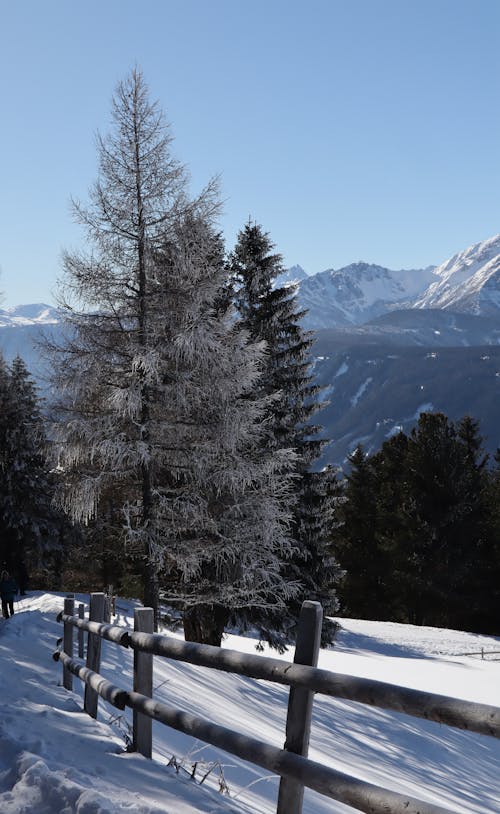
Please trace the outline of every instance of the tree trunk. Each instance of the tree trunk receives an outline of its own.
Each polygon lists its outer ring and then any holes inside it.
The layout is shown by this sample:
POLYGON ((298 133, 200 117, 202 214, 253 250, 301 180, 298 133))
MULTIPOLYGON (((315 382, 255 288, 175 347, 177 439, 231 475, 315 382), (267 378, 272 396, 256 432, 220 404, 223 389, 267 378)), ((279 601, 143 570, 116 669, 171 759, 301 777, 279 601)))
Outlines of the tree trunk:
POLYGON ((219 605, 198 605, 185 610, 183 620, 185 640, 204 644, 208 644, 220 647, 225 627, 229 617, 229 613, 227 609, 219 605))

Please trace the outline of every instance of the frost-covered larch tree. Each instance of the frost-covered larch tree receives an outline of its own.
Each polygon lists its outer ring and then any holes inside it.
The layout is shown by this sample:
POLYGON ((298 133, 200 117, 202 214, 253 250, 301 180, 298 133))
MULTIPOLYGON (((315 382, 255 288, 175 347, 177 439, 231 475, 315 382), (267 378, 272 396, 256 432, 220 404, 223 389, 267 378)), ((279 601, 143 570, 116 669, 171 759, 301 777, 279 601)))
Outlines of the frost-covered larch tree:
POLYGON ((64 479, 64 505, 81 521, 99 515, 101 495, 111 493, 120 504, 120 529, 128 550, 143 559, 144 602, 157 612, 160 574, 169 600, 181 605, 189 637, 204 640, 222 635, 223 618, 215 633, 193 623, 213 608, 236 609, 243 606, 284 604, 295 588, 284 579, 277 563, 290 554, 281 496, 288 488, 291 453, 256 458, 246 455, 254 447, 265 405, 258 399, 242 400, 260 374, 261 348, 244 342, 228 312, 218 308, 225 275, 221 244, 213 229, 218 200, 213 183, 195 200, 188 199, 186 171, 171 157, 169 132, 160 111, 150 102, 143 76, 136 70, 118 86, 113 102, 114 127, 109 138, 99 138, 100 177, 92 191, 89 207, 76 205, 77 216, 86 229, 90 251, 65 255, 64 302, 70 328, 67 346, 55 352, 57 375, 62 391, 59 448, 59 464, 64 479))
POLYGON ((313 383, 311 349, 314 342, 313 334, 302 327, 301 319, 304 314, 298 306, 295 285, 280 286, 278 278, 284 271, 281 255, 277 254, 269 235, 257 224, 249 222, 240 233, 229 263, 233 281, 235 301, 241 323, 253 341, 262 340, 266 343, 266 360, 264 378, 256 384, 269 398, 264 445, 269 451, 293 447, 296 453, 294 490, 286 496, 289 511, 293 513, 294 562, 284 564, 288 574, 301 579, 303 589, 289 605, 292 618, 297 616, 302 598, 322 600, 326 613, 333 614, 337 608, 334 585, 340 572, 330 546, 331 516, 336 493, 335 477, 332 471, 312 472, 311 467, 326 442, 319 437, 321 428, 311 421, 321 407, 320 388, 313 383))

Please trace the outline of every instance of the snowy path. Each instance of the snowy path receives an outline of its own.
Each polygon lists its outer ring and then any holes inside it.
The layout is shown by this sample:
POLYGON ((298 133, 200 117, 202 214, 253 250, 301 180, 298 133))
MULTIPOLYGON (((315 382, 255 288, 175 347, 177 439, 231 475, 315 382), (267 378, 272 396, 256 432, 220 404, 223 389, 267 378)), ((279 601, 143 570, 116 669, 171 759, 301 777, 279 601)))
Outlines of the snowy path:
MULTIPOLYGON (((55 616, 62 606, 60 597, 45 595, 34 598, 27 597, 18 603, 14 617, 0 623, 1 695, 0 734, 0 811, 4 814, 112 814, 120 812, 136 812, 140 814, 229 814, 243 810, 213 791, 203 789, 161 764, 124 752, 124 742, 115 728, 93 720, 83 713, 77 694, 69 693, 60 686, 61 668, 50 658, 62 629, 55 622, 55 616)), ((75 690, 81 688, 75 679, 75 690)))

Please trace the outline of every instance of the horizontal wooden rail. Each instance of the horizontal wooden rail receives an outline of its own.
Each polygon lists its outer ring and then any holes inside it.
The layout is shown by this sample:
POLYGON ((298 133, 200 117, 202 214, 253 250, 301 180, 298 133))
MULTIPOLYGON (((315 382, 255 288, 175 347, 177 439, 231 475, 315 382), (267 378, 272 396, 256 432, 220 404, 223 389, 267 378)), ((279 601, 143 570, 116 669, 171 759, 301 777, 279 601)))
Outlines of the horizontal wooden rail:
POLYGON ((241 653, 233 650, 187 642, 169 636, 128 631, 118 626, 87 621, 60 613, 58 619, 125 646, 187 663, 290 686, 304 687, 314 692, 337 698, 341 698, 433 721, 460 729, 493 737, 500 738, 500 709, 493 706, 398 686, 384 682, 337 673, 264 656, 241 653))
POLYGON ((129 647, 129 632, 122 627, 115 625, 87 620, 74 616, 69 616, 63 612, 57 615, 57 622, 66 622, 80 629, 97 635, 103 638, 125 647, 129 647))
POLYGON ((125 709, 127 697, 127 691, 119 688, 114 685, 98 673, 94 672, 81 663, 72 659, 63 652, 58 650, 53 655, 54 660, 61 662, 66 669, 95 691, 104 699, 121 710, 125 709))
POLYGON ((289 777, 322 794, 368 814, 411 814, 454 814, 450 810, 390 790, 384 789, 337 771, 304 757, 291 753, 191 714, 179 710, 135 692, 128 692, 110 683, 100 675, 91 671, 82 664, 58 650, 54 655, 71 673, 93 688, 100 696, 117 708, 122 709, 126 706, 183 733, 194 737, 283 777, 289 777))
POLYGON ((494 650, 488 651, 483 649, 480 651, 476 651, 463 653, 453 654, 455 656, 459 657, 470 656, 481 655, 482 657, 485 655, 500 655, 500 650, 494 650))
POLYGON ((177 730, 213 745, 276 774, 298 780, 304 785, 326 796, 370 814, 454 814, 450 810, 379 787, 337 771, 304 757, 279 749, 259 740, 247 736, 188 713, 180 711, 165 704, 133 692, 128 692, 126 705, 177 730))
POLYGON ((321 694, 354 701, 430 720, 457 728, 500 738, 500 709, 496 707, 402 687, 379 681, 351 676, 262 656, 242 653, 213 646, 188 643, 164 635, 130 632, 129 637, 129 646, 180 661, 291 686, 300 686, 321 694))

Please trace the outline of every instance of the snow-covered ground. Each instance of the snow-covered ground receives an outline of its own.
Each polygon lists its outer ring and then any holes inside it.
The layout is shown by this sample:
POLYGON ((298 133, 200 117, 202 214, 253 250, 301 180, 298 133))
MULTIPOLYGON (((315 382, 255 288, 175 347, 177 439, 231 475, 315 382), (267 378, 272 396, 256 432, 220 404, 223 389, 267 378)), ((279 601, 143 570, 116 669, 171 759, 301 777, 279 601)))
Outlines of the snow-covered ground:
MULTIPOLYGON (((82 711, 82 685, 76 677, 72 694, 61 687, 61 666, 50 658, 62 629, 54 620, 63 603, 62 595, 34 593, 18 601, 14 618, 0 622, 0 813, 5 814, 111 814, 118 812, 159 814, 273 814, 279 779, 251 765, 154 722, 152 762, 124 750, 130 719, 101 701, 98 722, 85 715, 82 711), (186 773, 198 761, 194 781, 186 773), (226 785, 230 794, 219 794, 219 785, 226 785), (166 765, 173 757, 179 769, 166 765), (211 769, 203 785, 198 782, 211 769)), ((500 744, 498 740, 350 702, 316 696, 310 757, 367 781, 438 804, 462 814, 492 814, 500 811, 500 744)), ((461 632, 340 618, 342 628, 334 649, 321 651, 320 666, 343 673, 377 679, 488 704, 500 704, 500 661, 466 654, 486 650, 500 650, 500 640, 461 632)), ((154 697, 281 747, 283 743, 288 689, 284 687, 155 657, 154 697)), ((132 685, 132 653, 111 643, 103 642, 103 673, 116 684, 128 690, 132 685)), ((348 814, 352 809, 306 790, 303 814, 348 814)), ((223 646, 254 653, 254 640, 229 635, 223 646)), ((133 604, 119 599, 117 624, 132 625, 133 604)))

